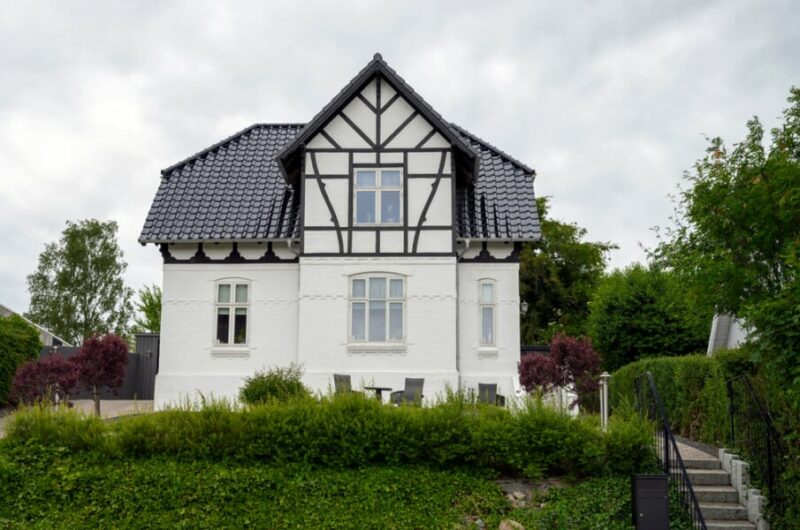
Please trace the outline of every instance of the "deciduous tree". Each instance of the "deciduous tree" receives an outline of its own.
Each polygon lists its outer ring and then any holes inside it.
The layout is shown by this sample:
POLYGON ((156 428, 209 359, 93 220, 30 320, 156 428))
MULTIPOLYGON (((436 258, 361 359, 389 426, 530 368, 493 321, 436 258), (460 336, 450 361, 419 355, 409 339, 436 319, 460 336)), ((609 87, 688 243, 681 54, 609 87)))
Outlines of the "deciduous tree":
POLYGON ((159 333, 160 329, 162 298, 162 291, 160 287, 155 284, 151 286, 145 286, 138 291, 138 301, 134 304, 139 314, 135 318, 134 332, 139 333, 159 333))
POLYGON ((121 337, 111 334, 101 336, 94 336, 85 340, 79 352, 74 358, 80 372, 80 383, 93 393, 95 415, 100 416, 100 392, 104 386, 113 390, 123 386, 128 359, 128 343, 121 337))
POLYGON ((79 371, 77 363, 58 354, 54 353, 44 358, 26 362, 18 369, 13 382, 11 393, 11 401, 31 404, 47 400, 54 399, 57 395, 61 398, 68 399, 69 395, 77 385, 79 377, 79 371))
POLYGON ((40 256, 37 270, 28 277, 28 286, 31 297, 30 308, 27 317, 74 344, 79 344, 85 339, 95 334, 113 332, 119 334, 125 334, 132 312, 132 290, 125 286, 122 276, 127 266, 116 239, 117 225, 114 221, 103 222, 92 219, 68 223, 58 242, 48 244, 40 256))

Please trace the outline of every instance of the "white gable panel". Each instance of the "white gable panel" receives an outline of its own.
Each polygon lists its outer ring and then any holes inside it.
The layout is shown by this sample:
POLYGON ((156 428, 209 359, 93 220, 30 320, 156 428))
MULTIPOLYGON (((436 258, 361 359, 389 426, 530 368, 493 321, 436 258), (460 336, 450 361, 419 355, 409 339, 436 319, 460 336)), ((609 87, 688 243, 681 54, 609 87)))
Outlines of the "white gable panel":
POLYGON ((348 124, 344 121, 342 117, 337 115, 324 129, 326 133, 332 137, 335 142, 341 147, 346 148, 367 148, 371 146, 348 124))
POLYGON ((308 226, 333 226, 330 212, 319 188, 319 186, 315 179, 307 179, 304 186, 305 195, 304 208, 304 224, 308 226))
POLYGON ((452 221, 451 198, 452 193, 451 186, 451 182, 450 178, 442 178, 427 212, 426 217, 425 225, 434 225, 438 226, 451 225, 452 221))
POLYGON ((353 163, 377 163, 377 157, 375 152, 370 152, 366 153, 362 152, 357 152, 353 153, 353 163))
POLYGON ((388 102, 396 93, 396 92, 385 80, 381 80, 381 108, 385 107, 388 102))
MULTIPOLYGON (((452 249, 452 232, 449 230, 428 230, 424 231, 420 231, 417 247, 417 252, 421 253, 436 252, 450 252, 452 249)), ((408 234, 413 238, 413 233, 408 234)), ((409 245, 409 249, 413 248, 409 245)))
POLYGON ((432 137, 428 139, 422 147, 427 148, 449 148, 451 145, 442 135, 437 132, 432 137))
POLYGON ((303 244, 304 252, 309 253, 335 253, 339 252, 338 240, 336 232, 332 230, 323 231, 305 230, 303 244))
POLYGON ((360 130, 374 142, 376 141, 376 116, 359 98, 354 98, 342 111, 360 130))
POLYGON ((444 174, 450 174, 450 153, 432 152, 412 152, 408 154, 408 170, 409 174, 437 174, 441 163, 441 158, 444 153, 445 159, 443 169, 444 174))
POLYGON ((422 116, 418 115, 405 126, 387 145, 387 147, 394 148, 413 148, 417 146, 433 128, 422 116))
POLYGON ((334 208, 340 226, 344 227, 348 226, 348 200, 349 196, 348 189, 349 185, 347 179, 328 179, 324 181, 329 199, 334 208))
POLYGON ((232 243, 204 243, 204 252, 208 258, 215 260, 219 260, 227 258, 231 252, 233 248, 232 243))
MULTIPOLYGON (((348 153, 339 153, 321 152, 314 155, 316 160, 318 170, 320 175, 349 175, 349 157, 348 153)), ((310 160, 306 160, 306 174, 313 174, 313 167, 310 160)))
POLYGON ((429 196, 432 189, 432 185, 435 181, 435 178, 416 178, 407 180, 408 186, 408 216, 409 214, 408 225, 415 228, 419 221, 420 215, 429 196))
POLYGON ((381 116, 381 141, 384 142, 415 110, 402 98, 398 98, 381 116))
POLYGON ((177 259, 188 259, 195 255, 198 249, 198 245, 195 243, 170 243, 168 248, 172 256, 177 259))
POLYGON ((395 152, 385 152, 381 154, 381 163, 398 164, 402 164, 404 160, 404 156, 403 153, 395 152))
POLYGON ((237 248, 239 253, 243 258, 253 260, 261 258, 267 252, 268 244, 259 242, 255 243, 243 242, 238 244, 237 248))
POLYGON ((375 245, 376 239, 375 232, 369 231, 354 231, 352 234, 352 245, 351 252, 358 253, 375 253, 375 245))
POLYGON ((380 253, 402 253, 404 250, 403 242, 404 232, 400 231, 387 231, 385 230, 380 232, 380 253))
POLYGON ((334 147, 325 137, 320 134, 316 134, 306 145, 307 148, 329 149, 334 147))
POLYGON ((376 99, 377 101, 376 95, 376 91, 377 81, 372 79, 365 87, 362 91, 361 95, 374 106, 377 106, 376 99))

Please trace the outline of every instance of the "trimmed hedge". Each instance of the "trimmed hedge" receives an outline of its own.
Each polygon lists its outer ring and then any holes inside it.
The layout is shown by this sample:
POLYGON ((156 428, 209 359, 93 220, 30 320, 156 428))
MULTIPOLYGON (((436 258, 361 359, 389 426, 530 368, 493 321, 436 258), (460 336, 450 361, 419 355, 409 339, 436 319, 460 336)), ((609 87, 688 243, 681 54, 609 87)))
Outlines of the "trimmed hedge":
POLYGON ((106 458, 163 457, 192 461, 201 459, 267 462, 278 465, 301 464, 340 469, 374 465, 427 465, 439 468, 469 466, 505 474, 533 477, 567 475, 576 477, 646 468, 649 462, 649 426, 637 417, 612 422, 608 434, 602 434, 596 417, 572 418, 533 400, 515 411, 454 401, 430 407, 390 407, 355 393, 316 400, 308 399, 236 409, 224 403, 209 403, 199 410, 174 410, 123 418, 109 424, 68 410, 32 409, 18 413, 9 426, 5 443, 66 447, 72 451, 96 453, 106 458))
POLYGON ((646 358, 629 364, 614 372, 610 380, 609 398, 612 409, 626 403, 633 403, 635 399, 634 380, 648 370, 652 373, 674 433, 711 444, 716 444, 723 440, 728 428, 727 397, 725 383, 727 376, 721 365, 715 358, 702 355, 691 356, 646 358))
POLYGON ((13 379, 18 368, 26 361, 38 359, 42 346, 37 330, 19 315, 11 315, 7 317, 0 317, 0 405, 7 403, 13 379))

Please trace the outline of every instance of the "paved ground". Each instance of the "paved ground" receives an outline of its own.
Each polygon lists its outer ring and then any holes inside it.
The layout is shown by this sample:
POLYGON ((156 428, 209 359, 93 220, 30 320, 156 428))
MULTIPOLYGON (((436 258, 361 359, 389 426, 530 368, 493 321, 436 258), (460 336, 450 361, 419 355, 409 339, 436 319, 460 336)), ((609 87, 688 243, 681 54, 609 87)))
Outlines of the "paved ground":
MULTIPOLYGON (((153 401, 119 400, 101 400, 101 416, 107 419, 126 415, 150 412, 153 410, 153 401)), ((73 400, 74 407, 89 414, 93 413, 93 400, 73 400)), ((10 420, 11 414, 0 416, 0 439, 5 435, 4 425, 10 420)))

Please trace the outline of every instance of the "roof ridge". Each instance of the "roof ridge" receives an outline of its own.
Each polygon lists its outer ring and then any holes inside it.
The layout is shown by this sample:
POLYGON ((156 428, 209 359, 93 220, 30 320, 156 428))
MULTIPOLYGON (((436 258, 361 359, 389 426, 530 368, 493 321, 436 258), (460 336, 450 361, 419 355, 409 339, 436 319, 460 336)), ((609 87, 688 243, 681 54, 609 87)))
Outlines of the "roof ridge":
POLYGON ((513 164, 526 171, 536 174, 535 170, 526 164, 490 143, 456 124, 450 121, 450 124, 456 131, 472 140, 481 144, 485 147, 513 164))
POLYGON ((212 145, 192 155, 161 170, 161 175, 165 176, 175 170, 208 154, 258 128, 271 127, 303 127, 307 124, 301 123, 255 123, 212 145))

